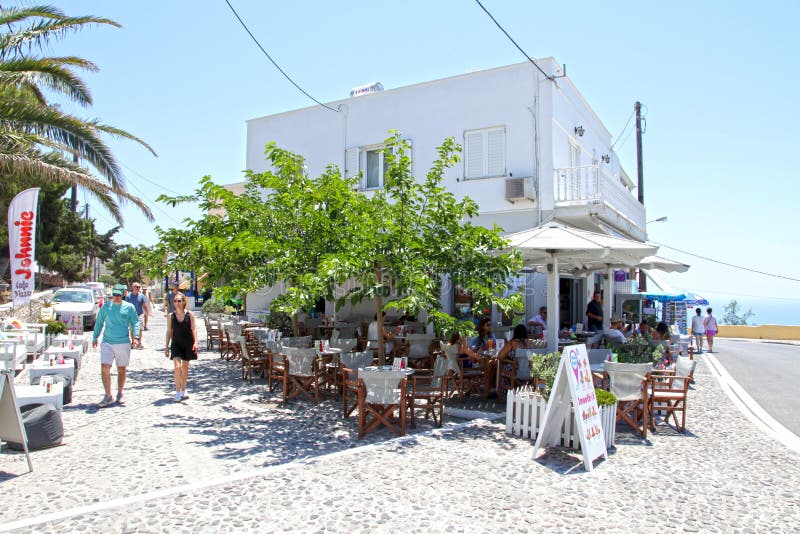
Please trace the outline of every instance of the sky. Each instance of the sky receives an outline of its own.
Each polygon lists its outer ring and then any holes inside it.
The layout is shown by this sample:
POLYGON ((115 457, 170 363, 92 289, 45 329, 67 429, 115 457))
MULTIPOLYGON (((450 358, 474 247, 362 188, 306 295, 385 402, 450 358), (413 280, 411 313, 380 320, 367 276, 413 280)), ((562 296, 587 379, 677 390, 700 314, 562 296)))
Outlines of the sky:
MULTIPOLYGON (((799 2, 679 1, 649 5, 618 1, 569 3, 483 0, 486 7, 531 57, 555 57, 615 138, 623 130, 637 100, 643 103, 647 123, 643 143, 645 205, 649 220, 667 216, 667 221, 648 225, 649 240, 661 246, 659 254, 691 265, 689 272, 662 276, 674 289, 696 291, 707 298, 719 317, 732 298, 756 314, 750 321, 762 324, 800 324, 800 251, 793 236, 798 226, 789 216, 797 209, 798 175, 794 147, 800 114, 795 95, 800 76, 796 39, 799 2), (795 279, 788 280, 727 267, 680 251, 795 279)), ((67 14, 104 16, 118 21, 124 28, 94 27, 69 35, 49 48, 54 55, 77 55, 95 62, 101 70, 83 75, 95 99, 91 109, 66 108, 86 118, 98 117, 147 141, 159 155, 155 157, 133 142, 108 141, 125 172, 129 192, 147 200, 157 221, 150 223, 133 208, 124 209, 125 227, 117 236, 118 243, 153 244, 156 240, 155 226, 178 227, 183 219, 201 215, 188 205, 172 208, 154 201, 159 194, 190 194, 205 174, 219 183, 242 182, 245 163, 246 120, 313 104, 273 67, 240 26, 224 0, 108 2, 97 0, 70 0, 57 3, 67 14)), ((522 61, 523 57, 473 0, 382 2, 263 1, 229 0, 267 51, 301 87, 322 102, 344 98, 354 86, 379 80, 387 89, 522 61)), ((636 178, 635 138, 626 134, 615 147, 629 176, 636 178)), ((90 200, 90 213, 102 232, 111 227, 111 218, 90 200)))

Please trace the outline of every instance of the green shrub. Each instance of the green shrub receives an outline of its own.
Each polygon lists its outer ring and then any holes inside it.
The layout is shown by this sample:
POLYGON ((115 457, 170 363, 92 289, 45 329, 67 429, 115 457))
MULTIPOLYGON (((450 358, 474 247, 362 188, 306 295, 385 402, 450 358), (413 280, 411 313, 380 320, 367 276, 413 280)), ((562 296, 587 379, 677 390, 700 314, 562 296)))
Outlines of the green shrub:
POLYGON ((271 311, 266 320, 266 327, 279 330, 283 336, 289 337, 294 336, 291 317, 289 314, 282 312, 271 311))
POLYGON ((553 386, 561 359, 561 354, 557 352, 543 354, 534 354, 531 358, 530 373, 532 377, 536 377, 539 382, 539 390, 545 399, 548 399, 553 386))
POLYGON ((45 323, 47 326, 45 330, 46 334, 50 334, 57 335, 66 332, 67 328, 65 323, 59 321, 53 320, 46 320, 45 323))
POLYGON ((595 388, 596 397, 598 406, 610 406, 616 403, 617 399, 614 394, 608 391, 599 388, 595 388))
POLYGON ((217 299, 213 297, 203 303, 202 310, 204 314, 215 313, 227 313, 225 304, 217 299))
POLYGON ((651 363, 655 360, 654 352, 656 347, 652 345, 652 338, 648 335, 637 335, 630 338, 622 345, 615 349, 618 355, 617 361, 621 363, 651 363))

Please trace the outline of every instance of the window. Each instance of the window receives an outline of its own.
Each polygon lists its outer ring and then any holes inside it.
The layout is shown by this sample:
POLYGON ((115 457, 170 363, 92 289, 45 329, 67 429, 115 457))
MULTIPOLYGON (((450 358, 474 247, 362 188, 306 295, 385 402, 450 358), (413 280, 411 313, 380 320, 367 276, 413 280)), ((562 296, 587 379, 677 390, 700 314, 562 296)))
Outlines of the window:
POLYGON ((499 176, 506 176, 506 166, 505 143, 506 133, 504 127, 498 127, 478 130, 465 131, 464 138, 465 155, 464 160, 465 170, 464 175, 466 179, 499 176))
MULTIPOLYGON (((384 153, 385 147, 381 146, 371 146, 373 147, 362 148, 361 153, 360 164, 364 189, 381 189, 384 185, 384 178, 388 170, 389 162, 384 153)), ((411 157, 411 151, 409 150, 408 156, 411 157)))

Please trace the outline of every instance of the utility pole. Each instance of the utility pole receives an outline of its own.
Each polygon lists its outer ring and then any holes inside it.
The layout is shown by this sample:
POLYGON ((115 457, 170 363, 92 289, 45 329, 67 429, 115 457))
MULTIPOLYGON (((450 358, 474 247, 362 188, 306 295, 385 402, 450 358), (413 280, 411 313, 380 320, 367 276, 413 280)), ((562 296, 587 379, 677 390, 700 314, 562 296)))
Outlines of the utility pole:
MULTIPOLYGON (((641 110, 641 103, 637 101, 634 105, 635 115, 636 142, 637 160, 637 177, 638 175, 637 188, 638 200, 643 207, 644 205, 643 167, 642 146, 642 133, 641 110)), ((647 287, 645 272, 640 268, 639 273, 639 291, 646 291, 647 287)), ((646 232, 646 224, 645 226, 645 234, 646 232)))
MULTIPOLYGON (((78 202, 77 197, 77 185, 73 185, 71 191, 71 202, 72 210, 75 214, 77 211, 77 206, 78 202)), ((76 166, 78 163, 78 158, 77 154, 73 154, 73 162, 76 166)))

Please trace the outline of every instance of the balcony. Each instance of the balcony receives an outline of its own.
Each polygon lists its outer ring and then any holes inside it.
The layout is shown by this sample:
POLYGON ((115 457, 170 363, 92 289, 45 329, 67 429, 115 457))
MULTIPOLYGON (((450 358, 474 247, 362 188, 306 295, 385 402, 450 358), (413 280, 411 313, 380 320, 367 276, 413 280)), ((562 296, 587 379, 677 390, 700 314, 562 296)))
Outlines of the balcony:
POLYGON ((597 165, 584 166, 554 169, 554 188, 556 216, 563 219, 583 220, 596 218, 617 230, 626 234, 635 239, 643 240, 645 236, 645 210, 628 188, 623 185, 619 178, 610 174, 605 166, 597 165))

